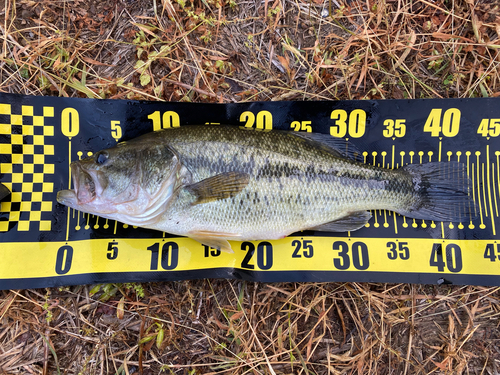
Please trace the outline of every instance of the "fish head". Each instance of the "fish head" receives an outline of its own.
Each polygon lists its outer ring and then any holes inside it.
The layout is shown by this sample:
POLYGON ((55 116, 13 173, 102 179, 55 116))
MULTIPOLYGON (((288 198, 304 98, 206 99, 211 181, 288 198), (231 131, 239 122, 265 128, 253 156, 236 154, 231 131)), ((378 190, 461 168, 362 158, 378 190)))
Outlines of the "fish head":
POLYGON ((172 149, 166 145, 142 142, 122 142, 113 148, 102 150, 84 159, 71 163, 71 171, 74 189, 59 191, 57 197, 58 202, 78 210, 107 217, 123 215, 133 215, 147 211, 151 206, 170 199, 177 183, 180 164, 177 157, 172 149))

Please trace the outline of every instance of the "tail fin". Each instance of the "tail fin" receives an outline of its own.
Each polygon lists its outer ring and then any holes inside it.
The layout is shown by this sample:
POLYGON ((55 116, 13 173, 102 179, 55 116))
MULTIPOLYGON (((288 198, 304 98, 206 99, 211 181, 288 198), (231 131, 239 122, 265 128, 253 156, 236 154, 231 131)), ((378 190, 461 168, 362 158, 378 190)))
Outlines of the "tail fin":
POLYGON ((401 168, 411 175, 417 197, 413 206, 405 212, 397 211, 401 214, 413 218, 440 221, 462 222, 474 219, 477 215, 477 209, 470 193, 472 193, 472 183, 467 174, 466 166, 462 163, 456 162, 434 162, 423 164, 412 164, 401 168))

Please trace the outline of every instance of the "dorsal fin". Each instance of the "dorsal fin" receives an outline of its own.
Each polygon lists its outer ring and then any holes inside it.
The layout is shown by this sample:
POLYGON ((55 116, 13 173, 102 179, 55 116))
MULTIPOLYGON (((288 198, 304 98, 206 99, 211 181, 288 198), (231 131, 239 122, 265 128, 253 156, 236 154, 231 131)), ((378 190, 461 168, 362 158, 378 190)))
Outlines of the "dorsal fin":
POLYGON ((292 134, 299 137, 314 143, 318 144, 317 147, 321 146, 337 156, 351 159, 356 161, 363 162, 363 158, 362 154, 352 143, 348 141, 343 138, 339 138, 331 136, 326 134, 320 133, 293 132, 292 134))

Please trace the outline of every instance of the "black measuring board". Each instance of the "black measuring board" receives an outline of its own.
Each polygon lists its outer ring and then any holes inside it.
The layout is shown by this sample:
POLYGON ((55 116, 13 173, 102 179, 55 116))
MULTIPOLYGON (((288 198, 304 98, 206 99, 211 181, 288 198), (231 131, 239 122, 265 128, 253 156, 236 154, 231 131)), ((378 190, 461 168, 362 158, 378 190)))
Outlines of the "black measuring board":
POLYGON ((500 98, 355 101, 287 102, 260 102, 229 104, 201 104, 24 96, 0 93, 0 182, 13 192, 0 203, 0 288, 25 288, 103 282, 174 280, 205 277, 223 277, 262 281, 364 281, 500 285, 500 235, 496 225, 499 220, 500 182, 500 98), (166 233, 134 227, 70 209, 56 202, 57 191, 71 187, 69 163, 126 140, 160 129, 199 124, 228 124, 266 130, 312 131, 346 139, 358 148, 365 163, 387 168, 432 161, 458 161, 464 163, 473 184, 472 195, 478 207, 478 218, 461 223, 437 222, 412 219, 384 210, 372 211, 373 217, 365 227, 355 232, 335 233, 304 231, 281 240, 232 243, 236 254, 226 254, 206 247, 190 239, 172 236, 166 233))

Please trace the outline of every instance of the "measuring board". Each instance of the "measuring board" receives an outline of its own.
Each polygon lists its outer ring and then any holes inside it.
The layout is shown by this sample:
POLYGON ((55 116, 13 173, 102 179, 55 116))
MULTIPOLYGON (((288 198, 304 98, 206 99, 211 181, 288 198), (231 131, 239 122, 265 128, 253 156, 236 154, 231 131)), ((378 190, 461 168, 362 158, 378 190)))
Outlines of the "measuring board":
POLYGON ((15 289, 112 282, 154 281, 202 278, 238 278, 257 281, 358 281, 500 285, 500 229, 495 226, 499 223, 500 183, 500 98, 469 99, 296 102, 261 102, 230 104, 200 104, 21 96, 0 93, 0 181, 13 192, 0 204, 0 289, 15 289), (478 207, 477 218, 461 223, 437 222, 412 219, 384 210, 373 211, 371 221, 359 231, 345 233, 299 232, 281 240, 232 243, 235 254, 222 253, 190 239, 130 226, 71 209, 56 202, 57 191, 71 188, 70 163, 150 131, 194 124, 228 124, 267 130, 275 129, 323 133, 349 140, 361 151, 364 162, 386 168, 396 168, 412 163, 460 161, 465 164, 473 184, 472 195, 478 207))

